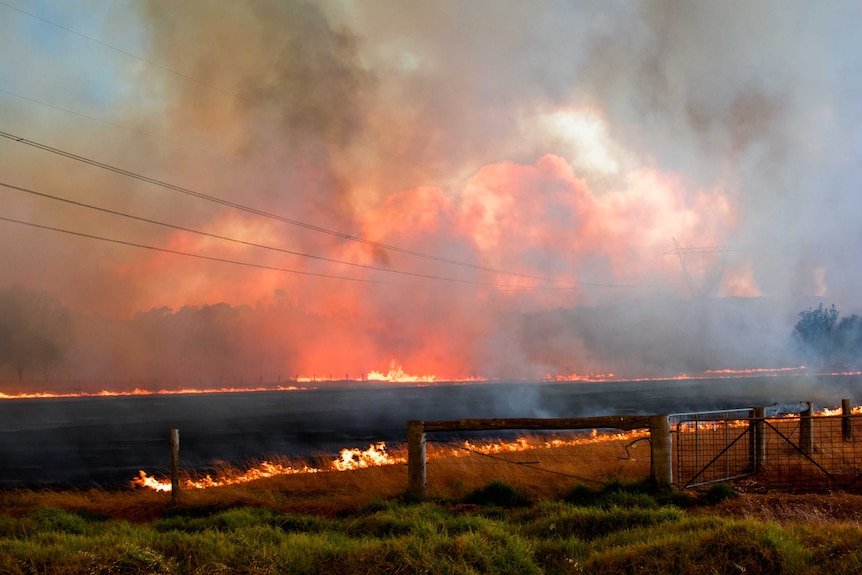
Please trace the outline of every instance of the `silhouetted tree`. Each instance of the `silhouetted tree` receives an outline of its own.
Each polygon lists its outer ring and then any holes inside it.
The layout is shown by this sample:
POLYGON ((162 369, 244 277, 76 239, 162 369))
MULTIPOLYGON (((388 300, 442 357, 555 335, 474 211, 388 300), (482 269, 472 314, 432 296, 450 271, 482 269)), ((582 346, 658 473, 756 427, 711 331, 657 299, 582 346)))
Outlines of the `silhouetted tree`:
POLYGON ((46 293, 28 291, 18 286, 14 286, 8 289, 0 289, 0 364, 9 364, 15 369, 18 380, 23 381, 25 371, 35 366, 42 369, 45 379, 48 379, 50 373, 63 359, 72 339, 72 323, 70 313, 61 303, 46 293))
POLYGON ((825 308, 821 302, 818 308, 800 312, 800 319, 794 328, 793 336, 806 360, 815 362, 824 367, 835 368, 842 368, 857 361, 859 347, 862 342, 862 320, 855 315, 838 321, 839 313, 835 306, 825 308))

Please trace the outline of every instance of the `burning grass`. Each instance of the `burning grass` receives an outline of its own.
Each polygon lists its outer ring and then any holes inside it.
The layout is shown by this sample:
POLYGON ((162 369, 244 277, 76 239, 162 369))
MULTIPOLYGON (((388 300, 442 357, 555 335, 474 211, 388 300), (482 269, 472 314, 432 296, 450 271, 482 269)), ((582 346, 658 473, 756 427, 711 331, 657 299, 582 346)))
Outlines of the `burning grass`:
POLYGON ((363 450, 345 450, 335 459, 298 460, 278 459, 241 469, 222 465, 205 481, 207 489, 196 489, 188 482, 176 502, 166 493, 149 489, 0 492, 0 573, 298 573, 700 573, 862 573, 862 497, 848 494, 800 495, 755 492, 760 487, 749 480, 735 484, 744 491, 737 498, 727 487, 691 495, 650 490, 645 480, 649 470, 649 447, 640 434, 591 434, 521 437, 514 441, 428 443, 428 503, 413 504, 403 498, 408 479, 403 446, 372 445, 363 450))
MULTIPOLYGON (((513 441, 468 440, 429 444, 427 457, 429 494, 433 496, 454 497, 494 476, 525 488, 535 495, 554 496, 559 494, 559 484, 574 480, 598 484, 610 479, 639 479, 647 476, 649 469, 649 449, 647 443, 639 441, 648 435, 644 430, 627 433, 599 433, 595 430, 591 433, 522 436, 513 441)), ((264 461, 252 461, 245 469, 219 462, 210 473, 186 473, 180 480, 181 490, 188 491, 242 484, 265 479, 285 479, 289 476, 323 474, 371 468, 396 467, 395 475, 403 477, 402 490, 406 485, 407 450, 405 445, 388 446, 381 441, 364 449, 343 449, 337 458, 330 460, 320 457, 314 460, 296 459, 276 456, 264 461)), ((142 470, 139 476, 131 481, 131 485, 168 493, 171 489, 170 479, 152 477, 142 470)))

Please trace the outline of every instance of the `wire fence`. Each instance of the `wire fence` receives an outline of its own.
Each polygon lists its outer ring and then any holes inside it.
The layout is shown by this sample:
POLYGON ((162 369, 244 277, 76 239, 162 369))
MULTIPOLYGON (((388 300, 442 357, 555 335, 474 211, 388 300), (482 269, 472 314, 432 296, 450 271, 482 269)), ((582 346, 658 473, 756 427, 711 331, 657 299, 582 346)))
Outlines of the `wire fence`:
POLYGON ((515 441, 508 438, 492 439, 473 439, 453 438, 428 440, 427 465, 427 491, 430 496, 452 496, 458 494, 458 490, 482 486, 491 478, 533 491, 559 491, 581 484, 596 488, 613 481, 634 482, 647 480, 650 475, 651 449, 647 430, 622 433, 616 430, 598 430, 565 433, 520 435, 515 441))
POLYGON ((733 415, 729 413, 719 414, 694 414, 690 417, 678 418, 672 428, 675 432, 674 482, 678 487, 688 488, 738 478, 755 473, 753 445, 754 441, 753 421, 748 410, 743 414, 733 415))
POLYGON ((862 490, 862 416, 853 415, 849 416, 824 416, 812 418, 810 432, 806 432, 803 420, 781 419, 765 419, 765 448, 763 459, 758 466, 758 479, 760 483, 774 487, 809 491, 840 490, 862 490))
POLYGON ((730 414, 679 418, 674 425, 674 484, 683 489, 755 475, 757 483, 764 488, 805 491, 844 490, 862 490, 862 416, 849 414, 827 415, 794 414, 771 417, 742 417, 730 414))

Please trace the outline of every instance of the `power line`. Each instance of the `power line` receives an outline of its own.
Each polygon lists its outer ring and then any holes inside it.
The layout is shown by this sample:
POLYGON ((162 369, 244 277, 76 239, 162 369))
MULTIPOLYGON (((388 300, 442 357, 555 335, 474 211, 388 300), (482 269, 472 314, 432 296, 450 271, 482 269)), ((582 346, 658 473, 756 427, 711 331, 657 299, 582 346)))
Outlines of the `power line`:
MULTIPOLYGON (((211 238, 253 247, 321 261, 376 271, 396 274, 420 278, 506 289, 564 289, 559 287, 553 288, 542 288, 542 286, 517 286, 461 279, 407 271, 390 268, 384 268, 305 253, 220 235, 130 214, 69 199, 2 182, 0 186, 36 196, 138 221, 211 238)), ((574 285, 571 289, 578 289, 574 285)))
POLYGON ((224 155, 208 150, 193 146, 142 130, 133 128, 112 122, 69 109, 53 105, 46 102, 42 101, 16 93, 0 89, 0 93, 58 111, 63 112, 105 125, 120 129, 132 133, 141 135, 164 142, 208 155, 224 157, 224 155))
MULTIPOLYGON (((0 131, 1 137, 96 167, 213 203, 314 231, 357 243, 442 263, 493 273, 547 282, 559 282, 559 279, 508 271, 441 257, 359 237, 354 235, 329 229, 230 201, 165 182, 128 170, 107 164, 2 131, 0 131)), ((634 286, 617 286, 610 284, 578 284, 582 285, 593 285, 597 287, 636 287, 634 286)))
MULTIPOLYGON (((0 131, 0 136, 91 165, 182 193, 264 217, 269 218, 340 238, 391 251, 442 263, 470 268, 476 270, 545 282, 555 283, 566 282, 567 285, 545 286, 545 289, 576 289, 580 287, 632 288, 656 287, 644 284, 619 284, 588 282, 579 282, 573 283, 557 278, 514 272, 442 257, 375 241, 295 220, 197 192, 154 179, 149 177, 83 157, 0 131)), ((212 89, 236 99, 241 99, 237 95, 196 78, 97 39, 35 14, 31 13, 0 0, 0 4, 18 12, 109 49, 185 79, 201 86, 212 89)), ((101 122, 102 121, 73 111, 55 107, 20 95, 0 90, 10 95, 101 122)), ((360 145, 374 149, 369 145, 358 141, 360 145)), ((163 139, 143 132, 139 132, 148 136, 163 139)))
POLYGON ((0 216, 0 221, 5 221, 44 230, 53 231, 86 238, 122 245, 200 259, 210 261, 263 269, 331 279, 345 280, 366 283, 395 285, 399 284, 362 278, 357 278, 297 270, 222 258, 187 252, 121 240, 50 226, 33 223, 6 217, 0 216))

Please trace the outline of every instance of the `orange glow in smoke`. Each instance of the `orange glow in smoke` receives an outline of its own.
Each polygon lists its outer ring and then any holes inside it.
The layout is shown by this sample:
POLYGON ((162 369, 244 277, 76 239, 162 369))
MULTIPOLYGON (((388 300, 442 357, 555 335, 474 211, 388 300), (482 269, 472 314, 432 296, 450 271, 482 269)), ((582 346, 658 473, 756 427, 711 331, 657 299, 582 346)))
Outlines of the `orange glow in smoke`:
MULTIPOLYGON (((287 295, 283 309, 298 311, 275 323, 255 327, 256 342, 271 342, 272 350, 291 350, 289 363, 269 369, 298 371, 302 383, 368 372, 368 365, 386 365, 394 355, 407 372, 371 370, 367 380, 392 382, 469 381, 484 371, 489 339, 500 332, 499 318, 512 310, 537 311, 588 303, 593 294, 576 289, 513 289, 544 287, 568 288, 582 280, 629 284, 661 282, 655 256, 666 251, 673 235, 692 245, 720 245, 737 218, 724 190, 698 190, 676 175, 642 167, 620 174, 613 189, 594 189, 576 161, 556 154, 545 154, 532 163, 499 162, 481 166, 454 189, 425 185, 388 194, 375 202, 368 201, 343 224, 363 239, 473 264, 485 270, 455 267, 417 258, 363 243, 325 238, 295 239, 292 229, 238 215, 218 215, 208 222, 207 231, 265 245, 284 246, 328 258, 407 273, 452 278, 477 284, 452 284, 313 261, 173 231, 159 243, 168 249, 265 264, 296 270, 380 281, 385 284, 372 288, 360 282, 316 280, 275 272, 244 270, 241 277, 254 274, 251 280, 238 282, 236 269, 157 252, 116 267, 116 276, 138 287, 128 315, 156 300, 174 308, 218 302, 270 302, 276 291, 287 295), (520 275, 495 274, 486 268, 508 269, 520 275)), ((596 137, 603 142, 601 166, 623 165, 614 155, 625 153, 610 137, 602 114, 585 108, 557 114, 555 121, 565 126, 578 125, 583 150, 596 137)), ((613 379, 613 375, 583 376, 560 376, 560 381, 613 379)), ((736 287, 732 293, 752 293, 750 288, 736 287)))

